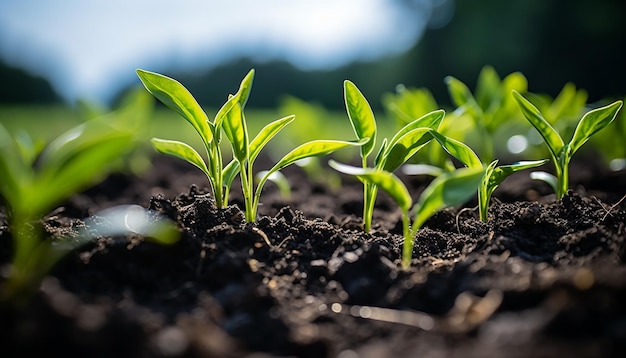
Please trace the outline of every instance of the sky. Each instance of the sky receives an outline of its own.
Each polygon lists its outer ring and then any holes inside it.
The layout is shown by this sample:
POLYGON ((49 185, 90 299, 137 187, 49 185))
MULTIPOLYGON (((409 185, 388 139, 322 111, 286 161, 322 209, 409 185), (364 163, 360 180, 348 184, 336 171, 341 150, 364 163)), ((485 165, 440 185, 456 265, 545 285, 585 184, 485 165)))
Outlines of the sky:
POLYGON ((397 5, 398 0, 233 0, 226 1, 195 0, 4 0, 0 2, 0 59, 12 66, 22 68, 33 74, 47 78, 68 103, 78 99, 108 101, 123 84, 136 80, 134 70, 138 67, 155 71, 173 67, 189 69, 211 67, 237 57, 246 56, 259 61, 285 59, 301 69, 333 68, 356 60, 372 60, 407 50, 419 39, 430 19, 430 24, 444 23, 451 15, 451 0, 408 0, 417 11, 409 11, 397 5))

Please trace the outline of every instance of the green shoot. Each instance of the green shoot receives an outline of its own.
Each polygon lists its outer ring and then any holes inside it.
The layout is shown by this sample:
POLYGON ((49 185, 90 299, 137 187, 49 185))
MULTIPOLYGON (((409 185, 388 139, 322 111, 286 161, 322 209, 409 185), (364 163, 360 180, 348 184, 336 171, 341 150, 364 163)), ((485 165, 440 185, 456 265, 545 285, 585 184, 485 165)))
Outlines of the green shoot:
MULTIPOLYGON (((384 171, 393 172, 422 148, 430 141, 431 137, 426 135, 429 130, 438 128, 446 114, 443 110, 436 110, 408 123, 397 132, 391 140, 383 139, 381 146, 375 158, 375 169, 384 171)), ((368 168, 368 155, 372 153, 376 143, 376 124, 374 115, 368 102, 364 96, 352 82, 345 80, 344 85, 344 93, 346 109, 356 135, 359 140, 367 142, 361 149, 362 168, 368 168)), ((375 183, 364 180, 364 202, 363 215, 364 231, 369 232, 371 227, 373 212, 378 189, 375 183)))
POLYGON ((464 83, 451 76, 445 78, 449 93, 453 103, 458 108, 456 112, 465 113, 472 118, 481 146, 480 150, 482 159, 486 162, 491 162, 495 157, 494 139, 496 132, 503 124, 508 123, 518 115, 516 111, 515 104, 511 95, 511 90, 526 91, 527 87, 527 80, 520 72, 514 72, 501 79, 493 68, 486 65, 480 72, 474 95, 464 83))
MULTIPOLYGON (((531 102, 516 91, 512 91, 522 112, 527 119, 540 134, 550 151, 551 156, 555 166, 556 180, 552 179, 545 180, 552 186, 556 193, 557 199, 561 199, 566 193, 569 187, 569 164, 574 153, 592 137, 596 133, 601 130, 612 122, 623 105, 623 101, 617 101, 609 105, 592 110, 583 115, 577 126, 571 139, 567 145, 555 128, 548 122, 537 108, 531 102)), ((540 175, 539 178, 549 178, 551 174, 546 173, 540 175)))
POLYGON ((412 199, 408 190, 401 180, 388 171, 371 168, 360 168, 338 163, 331 160, 329 165, 340 172, 355 176, 359 179, 373 184, 385 190, 401 209, 402 215, 404 241, 401 260, 403 269, 409 269, 413 253, 414 239, 418 231, 431 216, 443 208, 460 205, 466 202, 471 196, 475 194, 484 174, 484 170, 473 168, 464 168, 445 173, 435 178, 421 194, 413 208, 414 214, 413 222, 411 225, 409 214, 412 205, 412 199))
MULTIPOLYGON (((353 142, 334 140, 314 140, 301 145, 287 154, 281 159, 260 178, 255 191, 253 177, 253 165, 262 148, 284 127, 293 121, 294 116, 290 116, 274 121, 262 129, 251 142, 249 138, 243 106, 244 102, 240 100, 227 112, 223 124, 224 131, 232 146, 234 159, 229 170, 226 182, 228 187, 237 170, 240 174, 245 207, 246 221, 252 222, 256 221, 258 206, 262 189, 265 183, 280 170, 300 160, 329 154, 339 149, 351 146, 360 146, 366 144, 366 139, 358 142, 353 142)), ((247 88, 248 94, 252 84, 252 77, 247 77, 242 84, 241 88, 247 88)))
POLYGON ((491 197, 496 188, 508 177, 514 173, 522 170, 539 166, 547 162, 547 160, 527 161, 521 161, 509 165, 497 166, 498 160, 494 160, 490 164, 485 166, 477 155, 470 147, 463 143, 454 139, 445 136, 433 130, 430 133, 446 152, 469 168, 480 169, 484 169, 485 174, 479 186, 478 197, 479 217, 482 222, 488 222, 488 209, 491 197))
POLYGON ((100 181, 116 168, 117 160, 134 149, 137 134, 134 127, 123 125, 128 118, 128 111, 122 111, 90 120, 65 132, 53 140, 41 151, 23 135, 13 137, 0 123, 0 175, 3 179, 0 183, 0 194, 7 208, 9 223, 14 243, 14 252, 6 291, 9 296, 19 295, 23 291, 29 291, 34 288, 60 256, 48 240, 43 240, 43 230, 39 221, 45 214, 73 195, 100 181))
POLYGON ((176 80, 157 73, 138 69, 137 75, 145 87, 151 94, 168 107, 174 110, 190 123, 202 139, 208 164, 195 149, 188 145, 179 141, 167 140, 156 138, 152 139, 151 143, 157 152, 182 159, 199 168, 204 172, 208 179, 216 201, 216 205, 221 208, 227 206, 227 197, 223 192, 222 155, 220 146, 221 134, 221 122, 228 111, 233 107, 234 101, 238 100, 244 90, 240 90, 236 98, 230 100, 221 108, 213 122, 210 122, 207 115, 188 90, 176 80))
POLYGON ((245 207, 246 220, 253 223, 256 219, 259 197, 264 184, 280 170, 302 159, 325 155, 339 149, 351 146, 360 146, 366 143, 366 139, 354 142, 331 140, 317 140, 308 142, 291 151, 261 177, 255 191, 254 186, 253 164, 260 153, 265 146, 278 132, 295 119, 293 115, 282 118, 268 124, 250 141, 244 109, 251 91, 254 75, 253 69, 243 79, 236 94, 229 96, 228 100, 217 113, 213 122, 209 121, 205 113, 190 93, 176 80, 148 71, 138 70, 137 73, 147 89, 162 102, 179 113, 196 129, 203 141, 208 159, 208 164, 195 149, 183 142, 154 138, 151 143, 158 152, 182 159, 202 170, 209 179, 218 207, 227 206, 230 187, 236 176, 240 175, 245 207), (220 146, 222 130, 231 144, 234 159, 223 168, 220 146))

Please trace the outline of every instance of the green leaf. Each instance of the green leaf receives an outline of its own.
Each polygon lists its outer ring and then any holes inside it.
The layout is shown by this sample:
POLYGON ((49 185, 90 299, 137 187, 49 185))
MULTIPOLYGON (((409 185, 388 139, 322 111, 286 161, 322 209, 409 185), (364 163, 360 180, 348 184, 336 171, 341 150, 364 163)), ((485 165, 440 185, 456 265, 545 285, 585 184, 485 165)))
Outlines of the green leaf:
MULTIPOLYGON (((264 146, 283 128, 294 120, 295 116, 291 115, 270 123, 263 128, 251 142, 249 148, 249 156, 250 164, 252 164, 264 146)), ((236 160, 232 160, 223 170, 222 173, 225 187, 229 187, 240 170, 240 165, 236 160)))
POLYGON ((250 145, 250 151, 249 158, 250 162, 254 162, 254 161, 264 146, 281 130, 287 125, 291 123, 295 119, 295 115, 290 115, 272 122, 267 125, 259 131, 259 132, 251 142, 250 145))
POLYGON ((494 68, 490 66, 485 66, 481 71, 478 78, 476 88, 476 94, 475 98, 478 105, 484 112, 490 110, 493 105, 499 105, 500 100, 499 96, 501 95, 499 91, 501 80, 494 68))
POLYGON ((433 129, 427 128, 417 128, 405 134, 394 142, 392 146, 387 149, 384 158, 384 163, 382 169, 391 172, 395 170, 413 156, 418 151, 426 145, 433 138, 429 135, 426 135, 433 129))
POLYGON ((244 163, 247 159, 249 146, 248 139, 248 134, 245 119, 241 105, 237 102, 226 115, 223 124, 224 132, 228 138, 232 146, 234 156, 240 163, 244 163))
POLYGON ((21 158, 17 144, 11 135, 0 122, 0 193, 7 201, 10 206, 19 205, 21 193, 21 188, 28 185, 32 179, 32 169, 23 161, 18 160, 21 158))
POLYGON ((160 74, 139 69, 138 68, 137 73, 140 79, 148 91, 164 104, 177 112, 185 118, 194 128, 199 134, 206 145, 212 141, 212 134, 207 124, 208 118, 206 114, 189 91, 181 84, 176 80, 160 74))
POLYGON ((208 168, 205 162, 195 149, 185 143, 173 140, 168 140, 156 138, 152 138, 151 143, 153 147, 157 152, 184 160, 202 170, 206 175, 210 177, 208 168))
POLYGON ((471 198, 477 191, 482 179, 484 173, 484 169, 472 168, 462 168, 454 171, 442 174, 433 180, 420 196, 414 208, 415 212, 414 224, 412 229, 414 233, 437 211, 446 207, 461 205, 471 198))
POLYGON ((402 167, 402 172, 407 175, 427 175, 431 176, 436 177, 446 172, 444 169, 433 165, 425 164, 407 164, 402 167))
POLYGON ((557 193, 559 192, 559 186, 558 179, 553 175, 549 173, 542 171, 535 171, 530 173, 530 177, 535 180, 539 180, 544 182, 551 186, 553 190, 557 193))
POLYGON ((360 168, 339 163, 331 159, 328 164, 333 168, 340 172, 358 177, 360 179, 376 185, 384 190, 394 199, 401 209, 405 210, 409 210, 412 204, 412 199, 406 187, 399 178, 390 172, 368 168, 360 168))
POLYGON ((255 73, 255 69, 251 69, 241 82, 239 89, 236 95, 238 98, 239 103, 242 109, 244 109, 247 102, 250 94, 255 73))
POLYGON ((512 91, 514 96, 519 105, 522 112, 529 122, 533 125, 543 138, 552 154, 553 158, 558 158, 565 144, 564 143, 561 137, 554 127, 544 118, 537 108, 529 101, 516 91, 512 91))
POLYGON ((562 89, 550 105, 545 116, 547 120, 553 123, 571 118, 577 118, 585 107, 587 99, 587 93, 583 90, 577 90, 574 84, 570 82, 571 83, 566 83, 562 89))
POLYGON ((297 147, 287 154, 272 168, 268 172, 270 174, 294 163, 299 160, 306 158, 325 155, 329 154, 339 149, 352 146, 360 146, 366 143, 369 139, 365 138, 357 142, 334 140, 316 140, 305 143, 297 147))
MULTIPOLYGON (((272 182, 278 187, 281 197, 286 200, 290 200, 291 196, 291 187, 289 182, 287 178, 279 171, 274 171, 276 172, 270 173, 267 177, 267 179, 272 182)), ((265 171, 261 171, 257 173, 256 177, 260 179, 264 177, 269 172, 265 171)))
POLYGON ((215 117, 213 127, 214 133, 218 132, 222 128, 222 124, 224 120, 235 104, 239 103, 238 98, 233 95, 229 95, 227 100, 218 111, 215 117))
POLYGON ((98 135, 85 131, 83 136, 68 142, 59 150, 60 156, 48 151, 45 159, 39 163, 39 172, 32 184, 31 190, 25 193, 24 202, 29 204, 29 212, 33 215, 39 215, 73 194, 85 189, 103 179, 106 174, 112 169, 112 163, 121 156, 127 153, 132 144, 133 137, 132 133, 115 131, 98 135))
POLYGON ((432 130, 431 129, 430 133, 449 154, 454 157, 460 161, 469 168, 473 168, 482 169, 483 165, 480 159, 470 147, 461 142, 449 137, 443 135, 436 131, 432 130))
POLYGON ((586 113, 578 124, 569 145, 572 154, 578 150, 582 145, 588 141, 590 137, 611 123, 616 117, 623 104, 623 101, 617 101, 609 105, 595 109, 586 113))
POLYGON ((237 160, 233 159, 226 165, 222 171, 223 183, 223 184, 226 188, 230 188, 231 185, 240 170, 240 166, 237 160))
MULTIPOLYGON (((445 116, 445 111, 441 109, 440 110, 436 110, 426 114, 419 118, 418 118, 407 124, 399 130, 389 142, 387 152, 389 152, 391 147, 393 147, 398 140, 407 134, 407 133, 419 128, 430 128, 436 130, 439 128, 445 116)), ((430 139, 430 138, 423 140, 422 144, 427 143, 430 139)))
POLYGON ((448 91, 452 100, 453 104, 460 108, 462 108, 466 111, 475 119, 479 116, 482 111, 476 100, 467 86, 462 82, 455 78, 451 76, 447 76, 444 80, 448 88, 448 91))
POLYGON ((348 80, 344 81, 344 95, 345 103, 348 115, 357 138, 360 140, 368 138, 368 142, 361 147, 361 156, 364 158, 371 153, 375 145, 377 131, 375 118, 372 110, 367 100, 359 90, 356 85, 348 80))
POLYGON ((543 159, 545 160, 525 161, 521 161, 508 165, 499 166, 494 168, 492 173, 489 177, 489 181, 488 186, 495 188, 497 186, 509 176, 516 172, 523 170, 537 167, 542 165, 549 161, 549 159, 543 159))

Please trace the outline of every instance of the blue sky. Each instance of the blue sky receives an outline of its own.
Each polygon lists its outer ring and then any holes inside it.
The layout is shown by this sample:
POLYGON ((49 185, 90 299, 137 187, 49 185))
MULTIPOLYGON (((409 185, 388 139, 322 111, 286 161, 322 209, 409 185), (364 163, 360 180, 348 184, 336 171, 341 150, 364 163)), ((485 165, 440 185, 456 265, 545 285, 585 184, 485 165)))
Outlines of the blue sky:
POLYGON ((122 84, 134 80, 134 68, 157 70, 177 66, 189 69, 211 66, 239 56, 248 56, 258 60, 285 59, 304 69, 332 68, 356 60, 369 60, 407 50, 420 37, 434 8, 447 0, 411 0, 421 11, 409 12, 393 4, 395 0, 321 0, 309 1, 287 0, 231 0, 227 1, 197 0, 55 0, 2 0, 0 4, 0 58, 11 65, 21 67, 34 74, 48 78, 59 93, 69 102, 79 98, 107 101, 122 84))

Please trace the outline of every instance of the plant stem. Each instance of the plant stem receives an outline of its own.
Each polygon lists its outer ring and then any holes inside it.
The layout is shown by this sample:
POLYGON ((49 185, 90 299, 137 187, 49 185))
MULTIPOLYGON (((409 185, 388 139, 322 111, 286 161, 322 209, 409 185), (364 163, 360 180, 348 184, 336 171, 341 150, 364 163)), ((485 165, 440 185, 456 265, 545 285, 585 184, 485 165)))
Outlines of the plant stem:
MULTIPOLYGON (((369 234, 371 227, 373 208, 373 201, 375 201, 376 192, 375 191, 375 185, 368 182, 363 182, 363 195, 364 199, 363 214, 363 219, 364 231, 369 234)), ((363 155, 362 160, 362 167, 367 169, 367 157, 363 155)))
POLYGON ((217 208, 224 208, 223 192, 222 179, 222 163, 220 149, 218 143, 211 142, 209 150, 208 150, 210 162, 210 171, 212 177, 210 181, 216 204, 217 208))
POLYGON ((246 162, 240 163, 241 169, 240 171, 242 190, 244 198, 245 208, 245 216, 247 222, 254 222, 256 219, 256 212, 254 203, 255 199, 253 195, 253 191, 250 180, 252 180, 251 171, 251 167, 246 162))
POLYGON ((558 182, 558 188, 556 195, 558 200, 562 199, 567 192, 569 184, 568 171, 569 173, 569 161, 566 156, 562 155, 557 163, 556 168, 556 174, 558 182))
POLYGON ((413 239, 414 239, 411 235, 409 216, 408 210, 402 210, 402 214, 403 230, 404 241, 402 255, 402 266, 405 270, 409 268, 411 263, 413 247, 413 239))
POLYGON ((483 185, 479 188, 478 197, 478 201, 479 213, 480 221, 486 223, 488 220, 489 197, 487 193, 487 188, 483 185))

